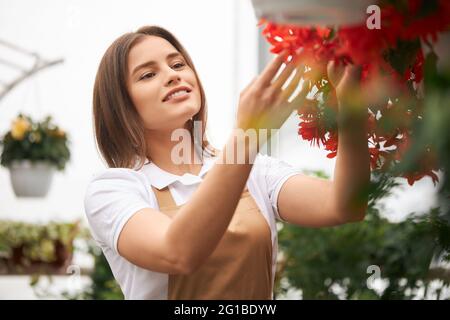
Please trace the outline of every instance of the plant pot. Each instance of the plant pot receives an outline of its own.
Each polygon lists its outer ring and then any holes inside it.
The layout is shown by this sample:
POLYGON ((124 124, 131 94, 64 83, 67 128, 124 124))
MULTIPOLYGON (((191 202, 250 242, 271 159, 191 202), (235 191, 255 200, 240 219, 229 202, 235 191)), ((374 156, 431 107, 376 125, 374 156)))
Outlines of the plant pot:
POLYGON ((257 19, 264 18, 272 22, 287 24, 306 25, 338 25, 343 24, 348 25, 362 23, 367 17, 366 11, 368 6, 374 3, 373 1, 367 0, 348 1, 336 0, 279 0, 275 1, 271 0, 252 0, 253 5, 257 19))
POLYGON ((17 197, 45 197, 49 191, 55 169, 55 166, 45 161, 39 162, 32 162, 28 160, 22 160, 20 161, 14 161, 9 168, 12 187, 17 197))
POLYGON ((12 257, 8 259, 4 258, 0 258, 0 274, 18 275, 23 274, 51 274, 62 275, 67 274, 67 267, 71 264, 73 256, 72 251, 72 246, 68 247, 64 246, 60 241, 55 241, 55 260, 50 262, 38 260, 31 260, 26 258, 23 251, 25 246, 21 245, 12 249, 12 257))
POLYGON ((5 274, 13 275, 24 274, 67 274, 67 268, 71 265, 73 256, 75 238, 80 234, 79 221, 71 223, 56 223, 52 222, 46 225, 25 223, 17 221, 6 221, 2 220, 0 224, 0 275, 5 274))

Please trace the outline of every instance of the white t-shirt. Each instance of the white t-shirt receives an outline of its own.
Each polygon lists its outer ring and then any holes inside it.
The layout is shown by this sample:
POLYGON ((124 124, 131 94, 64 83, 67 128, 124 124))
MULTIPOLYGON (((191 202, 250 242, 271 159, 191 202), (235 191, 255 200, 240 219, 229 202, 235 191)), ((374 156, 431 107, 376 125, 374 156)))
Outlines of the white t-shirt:
MULTIPOLYGON (((85 209, 92 235, 101 248, 110 266, 114 276, 121 288, 126 299, 167 299, 168 289, 168 274, 156 272, 138 267, 124 258, 118 253, 117 244, 121 230, 131 216, 143 208, 150 208, 159 209, 157 201, 151 186, 161 189, 168 186, 175 203, 180 206, 188 201, 208 170, 213 166, 217 158, 210 158, 204 157, 204 163, 198 176, 187 173, 182 176, 174 175, 163 170, 152 163, 146 164, 139 170, 123 168, 109 168, 95 175, 88 185, 85 197, 85 209)), ((247 182, 247 187, 271 229, 272 246, 273 250, 272 273, 274 279, 277 256, 277 236, 276 219, 281 220, 278 214, 277 205, 278 194, 284 182, 290 177, 296 174, 300 174, 300 169, 295 168, 284 162, 269 156, 258 154, 247 182)))

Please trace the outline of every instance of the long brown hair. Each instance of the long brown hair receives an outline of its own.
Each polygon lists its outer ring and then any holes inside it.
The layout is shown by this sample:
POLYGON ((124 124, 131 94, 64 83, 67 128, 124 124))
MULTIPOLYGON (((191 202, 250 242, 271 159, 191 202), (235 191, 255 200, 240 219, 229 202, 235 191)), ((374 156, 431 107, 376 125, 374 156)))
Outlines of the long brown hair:
MULTIPOLYGON (((198 113, 193 117, 193 121, 201 121, 201 149, 205 154, 216 155, 216 150, 210 144, 205 136, 207 113, 207 107, 205 94, 196 70, 190 56, 175 36, 165 29, 158 26, 145 26, 134 32, 126 33, 113 42, 104 55, 100 63, 96 76, 93 93, 93 108, 94 128, 97 146, 109 167, 120 167, 129 168, 142 167, 147 157, 147 150, 144 133, 144 125, 129 95, 126 79, 128 72, 128 55, 133 46, 148 35, 160 37, 166 40, 174 46, 176 50, 182 54, 189 66, 195 72, 201 96, 201 107, 198 113)), ((190 132, 195 144, 194 128, 191 124, 190 132)))

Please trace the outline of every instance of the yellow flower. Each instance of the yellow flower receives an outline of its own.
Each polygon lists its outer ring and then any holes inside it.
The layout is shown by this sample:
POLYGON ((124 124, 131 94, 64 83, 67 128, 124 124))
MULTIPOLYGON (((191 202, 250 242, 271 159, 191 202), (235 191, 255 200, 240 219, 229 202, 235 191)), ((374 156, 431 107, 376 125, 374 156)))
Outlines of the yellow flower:
POLYGON ((11 133, 12 137, 16 140, 22 140, 24 137, 27 131, 29 131, 31 127, 30 123, 24 118, 20 117, 13 121, 12 126, 11 133))

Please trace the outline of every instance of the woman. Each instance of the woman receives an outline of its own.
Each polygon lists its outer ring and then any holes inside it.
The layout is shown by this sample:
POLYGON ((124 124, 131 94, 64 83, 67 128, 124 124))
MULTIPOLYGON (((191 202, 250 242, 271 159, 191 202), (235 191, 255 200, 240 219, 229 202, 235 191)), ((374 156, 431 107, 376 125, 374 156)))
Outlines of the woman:
POLYGON ((279 72, 288 53, 281 53, 241 92, 234 131, 221 151, 213 149, 204 137, 206 122, 206 103, 204 91, 189 55, 173 35, 162 27, 150 26, 121 36, 107 50, 100 64, 94 87, 94 119, 97 144, 109 168, 94 177, 88 187, 85 199, 86 212, 93 236, 101 247, 127 299, 272 299, 277 248, 276 219, 309 227, 331 226, 363 219, 367 203, 366 199, 355 201, 359 191, 369 182, 369 159, 366 137, 366 111, 349 99, 357 82, 358 70, 348 65, 345 69, 329 64, 329 76, 336 90, 340 105, 339 149, 333 182, 306 176, 285 163, 268 156, 257 155, 258 149, 268 138, 260 134, 258 143, 243 143, 246 137, 236 133, 247 130, 259 133, 264 129, 278 129, 304 98, 304 91, 288 102, 301 80, 301 62, 294 58, 285 63, 285 68, 279 72), (172 132, 185 129, 190 135, 181 144, 186 162, 176 160, 181 142, 172 141, 172 132), (237 156, 226 156, 236 149, 245 156, 245 163, 237 162, 237 156), (194 120, 200 123, 200 139, 194 135, 194 120))

